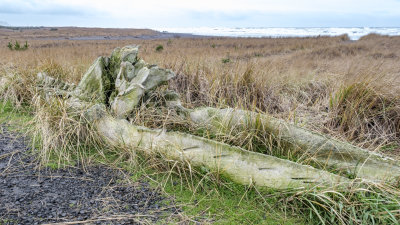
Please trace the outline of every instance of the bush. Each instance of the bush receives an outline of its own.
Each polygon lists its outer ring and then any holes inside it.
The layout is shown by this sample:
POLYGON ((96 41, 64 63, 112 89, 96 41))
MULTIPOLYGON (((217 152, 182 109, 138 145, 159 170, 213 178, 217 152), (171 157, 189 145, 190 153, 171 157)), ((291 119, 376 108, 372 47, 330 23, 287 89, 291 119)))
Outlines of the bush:
POLYGON ((163 51, 164 47, 163 49, 163 45, 158 45, 156 48, 156 52, 160 52, 163 51))
POLYGON ((13 50, 13 46, 11 42, 8 42, 8 43, 7 47, 11 50, 13 50))
POLYGON ((225 64, 230 62, 230 59, 228 58, 223 58, 222 60, 222 64, 223 62, 225 64))
POLYGON ((20 43, 17 41, 16 40, 14 46, 10 41, 7 46, 10 50, 25 50, 29 48, 29 46, 26 40, 25 43, 22 47, 21 47, 20 43))
POLYGON ((16 50, 21 50, 21 47, 18 41, 15 41, 14 48, 16 50))

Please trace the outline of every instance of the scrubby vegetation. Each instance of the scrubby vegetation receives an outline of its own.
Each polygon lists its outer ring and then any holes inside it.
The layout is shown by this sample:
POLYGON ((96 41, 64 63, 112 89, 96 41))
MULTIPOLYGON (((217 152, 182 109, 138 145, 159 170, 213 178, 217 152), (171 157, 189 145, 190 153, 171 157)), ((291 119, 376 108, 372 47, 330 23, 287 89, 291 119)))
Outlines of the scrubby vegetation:
MULTIPOLYGON (((49 103, 39 97, 35 83, 35 73, 43 70, 56 77, 75 84, 98 55, 108 55, 114 48, 130 44, 141 44, 141 56, 148 62, 173 70, 178 76, 168 84, 170 88, 180 93, 184 105, 190 108, 196 106, 235 107, 268 113, 274 116, 374 151, 381 152, 397 157, 400 147, 400 66, 398 62, 400 54, 400 38, 370 35, 355 42, 349 41, 346 36, 336 37, 260 39, 240 39, 218 38, 164 40, 169 49, 158 53, 154 50, 161 40, 105 41, 31 40, 29 50, 22 52, 9 51, 6 47, 0 49, 0 79, 12 80, 7 87, 0 87, 0 98, 21 109, 28 107, 34 118, 31 125, 36 144, 40 145, 39 155, 45 165, 51 162, 61 165, 68 165, 72 162, 84 163, 102 162, 129 170, 134 170, 171 194, 175 193, 181 201, 192 202, 185 205, 189 213, 183 220, 229 223, 289 222, 285 220, 267 219, 287 215, 290 223, 343 224, 394 224, 399 220, 400 200, 399 190, 396 186, 368 183, 356 184, 348 190, 341 190, 337 187, 322 189, 278 191, 239 186, 205 168, 192 168, 188 165, 165 160, 160 156, 139 155, 139 160, 127 149, 107 148, 91 129, 69 114, 62 100, 49 103), (228 215, 244 213, 242 218, 235 217, 235 222, 220 214, 219 210, 232 210, 228 215), (223 203, 219 205, 215 203, 216 198, 223 203), (210 208, 205 207, 206 203, 210 203, 210 208)), ((138 109, 132 123, 149 127, 192 131, 204 136, 184 121, 168 124, 161 115, 169 115, 142 107, 138 109)), ((258 130, 245 130, 228 136, 213 138, 257 151, 268 149, 258 130)), ((281 156, 288 158, 292 157, 282 145, 281 156)), ((7 39, 0 39, 1 46, 7 46, 7 39)), ((293 156, 292 160, 300 160, 293 156)))
POLYGON ((27 40, 23 46, 22 47, 18 41, 17 42, 16 40, 14 45, 10 42, 8 42, 7 47, 11 50, 21 51, 22 50, 27 50, 29 46, 27 40))
POLYGON ((162 52, 164 49, 163 45, 159 45, 155 48, 156 52, 162 52))

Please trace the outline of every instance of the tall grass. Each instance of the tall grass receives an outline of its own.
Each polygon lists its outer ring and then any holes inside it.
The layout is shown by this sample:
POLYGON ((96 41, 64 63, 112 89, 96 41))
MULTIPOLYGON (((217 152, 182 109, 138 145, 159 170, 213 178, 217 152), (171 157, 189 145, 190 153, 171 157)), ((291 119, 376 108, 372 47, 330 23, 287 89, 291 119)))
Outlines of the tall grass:
POLYGON ((386 144, 392 142, 398 142, 400 135, 400 98, 397 96, 383 94, 376 90, 371 83, 360 82, 358 83, 354 83, 339 90, 331 99, 330 105, 331 109, 331 117, 329 124, 332 128, 337 130, 350 139, 360 143, 367 142, 373 142, 369 144, 386 144))
POLYGON ((56 160, 57 166, 68 165, 72 162, 76 162, 85 167, 91 160, 89 156, 91 152, 96 152, 97 155, 105 157, 105 152, 109 149, 97 135, 95 131, 85 119, 83 115, 84 111, 72 111, 63 99, 59 98, 45 100, 39 95, 34 97, 34 116, 31 129, 31 135, 35 144, 39 146, 38 156, 42 165, 46 165, 51 161, 56 160))
POLYGON ((285 193, 275 193, 269 196, 270 197, 278 195, 284 205, 294 212, 301 212, 314 224, 398 224, 399 214, 399 190, 391 186, 368 182, 356 182, 349 186, 348 190, 341 190, 337 187, 332 187, 321 189, 312 189, 297 191, 289 191, 285 193))

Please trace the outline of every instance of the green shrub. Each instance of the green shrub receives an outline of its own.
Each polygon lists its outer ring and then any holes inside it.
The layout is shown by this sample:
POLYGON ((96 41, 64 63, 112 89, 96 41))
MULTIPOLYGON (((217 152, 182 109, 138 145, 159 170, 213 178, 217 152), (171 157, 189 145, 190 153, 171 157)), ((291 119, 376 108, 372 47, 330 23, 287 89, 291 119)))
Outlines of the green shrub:
POLYGON ((21 48, 21 47, 18 41, 15 41, 14 48, 16 50, 20 50, 21 48))
POLYGON ((223 58, 222 60, 222 64, 223 62, 225 64, 230 62, 230 59, 228 58, 223 58))
POLYGON ((163 51, 164 48, 163 45, 158 45, 155 50, 157 51, 155 52, 159 52, 163 51))
POLYGON ((22 49, 24 50, 28 49, 29 45, 28 45, 27 41, 26 41, 22 49))
POLYGON ((8 43, 7 47, 11 50, 13 50, 13 46, 11 42, 8 42, 8 43))
POLYGON ((25 40, 25 44, 21 47, 20 43, 17 41, 16 40, 14 46, 10 41, 7 46, 10 50, 25 50, 29 48, 28 42, 26 41, 25 40))

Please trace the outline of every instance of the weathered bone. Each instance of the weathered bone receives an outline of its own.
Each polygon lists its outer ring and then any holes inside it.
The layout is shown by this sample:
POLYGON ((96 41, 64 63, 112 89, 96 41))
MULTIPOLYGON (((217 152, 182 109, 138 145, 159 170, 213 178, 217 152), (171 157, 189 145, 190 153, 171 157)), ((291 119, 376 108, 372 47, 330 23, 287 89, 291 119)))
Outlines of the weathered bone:
MULTIPOLYGON (((126 120, 114 118, 106 111, 106 104, 110 105, 111 112, 119 118, 126 118, 139 105, 141 100, 155 88, 175 76, 172 71, 148 65, 142 60, 137 60, 138 46, 129 46, 113 51, 111 58, 99 58, 84 76, 75 90, 64 96, 71 96, 67 101, 75 107, 88 106, 99 103, 86 112, 86 117, 92 121, 99 134, 109 143, 115 145, 124 145, 129 147, 134 151, 137 147, 151 153, 160 152, 164 154, 166 158, 178 160, 188 160, 192 165, 203 166, 225 173, 234 180, 243 184, 255 183, 256 185, 277 188, 302 187, 316 183, 333 184, 347 179, 327 172, 274 157, 247 151, 238 147, 234 147, 218 142, 178 132, 161 132, 135 126, 131 124, 126 120)), ((208 108, 189 110, 182 107, 178 95, 167 92, 164 97, 168 98, 165 105, 178 109, 193 122, 201 127, 206 127, 209 131, 217 133, 223 131, 222 127, 241 127, 256 126, 256 121, 261 122, 265 129, 271 133, 271 137, 288 144, 294 149, 310 155, 318 162, 328 166, 346 170, 351 173, 356 172, 359 177, 377 180, 395 180, 400 174, 400 168, 397 162, 393 160, 312 132, 267 115, 241 110, 208 108)), ((49 80, 46 85, 51 86, 58 82, 43 78, 49 80)))
POLYGON ((104 105, 96 105, 87 111, 86 116, 91 122, 101 136, 109 143, 113 145, 126 147, 134 151, 139 148, 146 152, 151 154, 160 153, 167 159, 186 161, 195 166, 204 166, 212 170, 226 175, 236 182, 247 185, 252 184, 262 187, 281 188, 301 188, 318 185, 337 185, 342 182, 348 181, 348 179, 328 172, 275 157, 248 151, 243 149, 207 139, 179 132, 168 132, 153 130, 132 125, 127 120, 114 118, 107 113, 104 105))
MULTIPOLYGON (((149 154, 162 153, 166 159, 187 161, 194 166, 204 166, 210 169, 226 175, 236 182, 247 185, 252 184, 262 187, 281 188, 301 188, 318 185, 337 185, 348 180, 343 177, 332 174, 328 172, 275 157, 248 151, 243 149, 207 139, 191 135, 178 132, 166 132, 149 129, 132 125, 127 120, 114 118, 108 113, 104 104, 97 104, 88 109, 84 114, 86 120, 90 122, 100 136, 110 145, 122 147, 130 149, 132 154, 135 155, 137 149, 141 149, 149 154)), ((78 98, 71 97, 66 101, 73 108, 81 110, 87 108, 90 103, 86 103, 78 98)), ((171 93, 167 93, 172 101, 176 101, 177 96, 171 93)), ((43 73, 41 76, 46 82, 46 77, 43 73)))
POLYGON ((39 82, 40 80, 40 85, 45 88, 51 88, 55 90, 69 91, 73 91, 76 87, 76 85, 71 83, 64 82, 47 75, 47 74, 43 72, 39 72, 37 75, 39 82))
POLYGON ((243 127, 260 129, 256 127, 262 125, 262 129, 269 131, 272 139, 289 145, 294 151, 298 151, 301 154, 311 158, 323 167, 327 166, 342 170, 350 174, 354 174, 358 177, 379 181, 380 180, 395 181, 399 179, 400 175, 400 166, 399 162, 391 158, 359 148, 350 144, 339 141, 305 129, 276 118, 267 115, 244 110, 230 109, 202 108, 204 109, 196 109, 191 112, 189 116, 192 122, 203 128, 207 128, 215 134, 223 132, 227 130, 230 132, 235 128, 245 128, 243 127))
POLYGON ((107 96, 113 87, 111 87, 112 80, 110 76, 106 73, 107 63, 108 60, 103 57, 96 58, 96 60, 83 77, 75 90, 74 96, 75 96, 85 101, 101 103, 105 103, 107 100, 107 96))
POLYGON ((156 66, 147 64, 142 60, 138 60, 137 56, 139 47, 133 45, 115 49, 110 57, 109 64, 110 77, 115 81, 115 88, 109 100, 109 104, 113 113, 119 118, 126 118, 139 104, 143 96, 150 91, 160 85, 174 77, 176 75, 170 70, 161 69, 156 66))
POLYGON ((109 70, 111 74, 112 79, 116 79, 118 74, 120 70, 121 63, 124 62, 129 62, 130 64, 134 64, 138 61, 137 57, 139 49, 139 46, 133 45, 129 46, 126 46, 122 48, 117 48, 112 52, 109 63, 109 70))
POLYGON ((161 69, 156 66, 147 66, 141 62, 138 67, 134 66, 128 62, 122 62, 121 65, 120 70, 117 76, 115 84, 116 92, 115 97, 110 101, 111 109, 117 117, 122 118, 126 117, 139 105, 140 101, 144 95, 158 86, 169 80, 175 76, 175 75, 172 71, 168 70, 161 69))
POLYGON ((42 81, 42 85, 54 89, 45 91, 47 97, 54 95, 68 97, 72 96, 86 102, 109 104, 113 113, 119 118, 126 118, 139 104, 143 96, 150 91, 166 82, 176 75, 170 70, 162 69, 154 65, 149 65, 142 60, 138 60, 137 56, 138 52, 138 46, 133 45, 124 47, 120 49, 118 48, 114 50, 110 58, 106 57, 98 57, 82 78, 76 88, 70 88, 73 86, 59 81, 43 73, 38 73, 38 79, 42 81))

